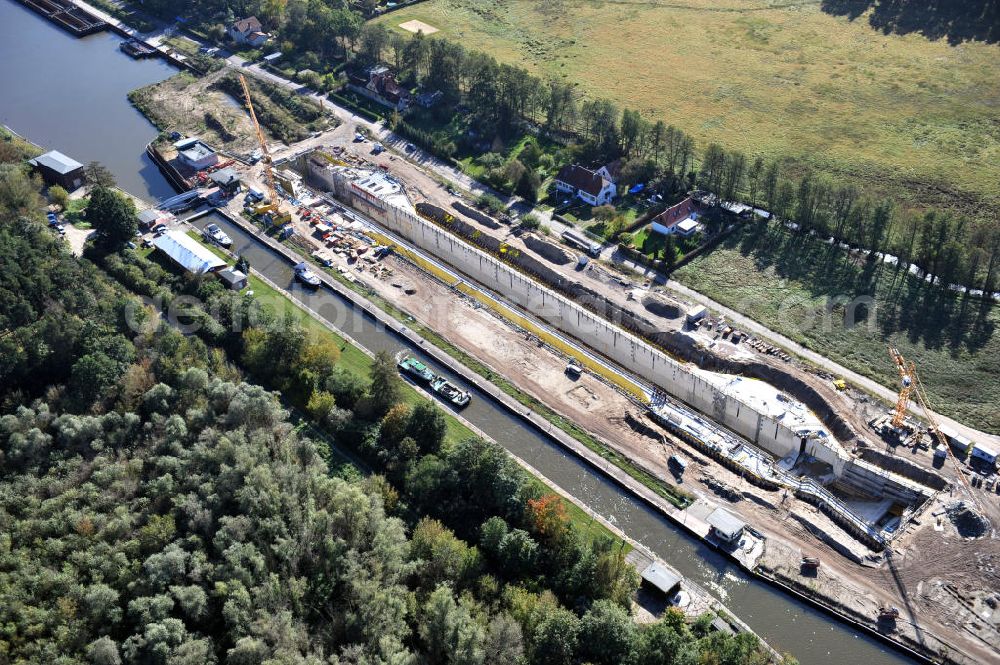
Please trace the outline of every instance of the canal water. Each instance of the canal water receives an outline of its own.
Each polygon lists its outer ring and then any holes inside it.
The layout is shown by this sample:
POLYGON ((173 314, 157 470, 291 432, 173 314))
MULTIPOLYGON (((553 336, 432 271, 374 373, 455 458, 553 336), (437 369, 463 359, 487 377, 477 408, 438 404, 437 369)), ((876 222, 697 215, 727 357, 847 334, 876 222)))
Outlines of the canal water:
MULTIPOLYGON (((37 144, 58 149, 84 163, 96 159, 112 170, 123 188, 151 200, 175 193, 142 152, 157 131, 127 103, 127 91, 169 76, 175 70, 158 60, 134 61, 118 51, 118 38, 106 34, 77 39, 12 0, 0 0, 0 121, 37 144)), ((775 648, 793 653, 804 665, 899 664, 911 662, 871 638, 751 578, 730 561, 693 538, 484 395, 473 386, 465 385, 474 399, 463 415, 493 438, 675 566, 684 575, 712 591, 775 648)), ((385 350, 394 352, 406 346, 403 340, 332 293, 304 291, 293 282, 290 266, 246 233, 215 214, 201 219, 198 224, 218 223, 234 240, 233 250, 246 256, 254 267, 372 351, 385 350)))
POLYGON ((0 0, 0 123, 46 149, 55 149, 84 164, 98 160, 112 172, 123 189, 148 200, 155 200, 175 193, 143 151, 146 145, 158 132, 128 101, 126 95, 132 89, 165 79, 178 71, 161 59, 132 60, 117 48, 121 38, 109 32, 95 34, 79 39, 14 0, 0 0))

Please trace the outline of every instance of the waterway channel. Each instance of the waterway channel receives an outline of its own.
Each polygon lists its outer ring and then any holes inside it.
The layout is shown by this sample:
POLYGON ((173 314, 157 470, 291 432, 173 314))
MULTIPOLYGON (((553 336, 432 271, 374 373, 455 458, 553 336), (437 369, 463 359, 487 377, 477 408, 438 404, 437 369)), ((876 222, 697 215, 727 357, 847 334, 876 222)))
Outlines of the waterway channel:
MULTIPOLYGON (((0 120, 27 138, 47 148, 56 148, 83 162, 98 160, 110 168, 124 188, 151 201, 174 193, 142 152, 156 132, 127 102, 128 90, 166 77, 174 70, 159 61, 133 61, 118 50, 116 37, 105 34, 76 39, 12 0, 0 1, 0 81, 4 93, 0 98, 0 120)), ((664 518, 472 386, 463 385, 473 393, 473 402, 461 415, 677 568, 682 574, 714 592, 727 606, 777 649, 790 651, 805 665, 892 665, 912 662, 868 636, 752 578, 733 563, 664 518)), ((252 266, 372 351, 404 349, 404 341, 329 291, 306 292, 293 283, 290 266, 243 230, 214 214, 196 222, 201 226, 214 221, 234 239, 233 251, 246 255, 252 266)))
POLYGON ((132 89, 165 79, 178 70, 161 59, 132 60, 118 49, 121 37, 108 32, 77 38, 16 1, 1 0, 0 9, 0 122, 26 138, 48 149, 56 149, 84 164, 98 160, 111 171, 122 188, 138 196, 155 200, 175 193, 142 149, 158 131, 127 100, 127 93, 132 89))

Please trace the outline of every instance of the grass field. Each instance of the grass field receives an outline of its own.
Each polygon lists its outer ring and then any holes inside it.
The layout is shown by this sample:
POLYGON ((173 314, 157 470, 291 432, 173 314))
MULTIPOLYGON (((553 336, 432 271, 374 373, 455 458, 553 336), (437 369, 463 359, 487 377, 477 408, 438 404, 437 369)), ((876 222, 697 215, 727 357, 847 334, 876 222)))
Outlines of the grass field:
POLYGON ((815 240, 796 236, 776 228, 749 227, 744 234, 733 234, 720 246, 676 271, 674 277, 693 288, 853 370, 895 389, 899 378, 885 347, 890 343, 898 347, 905 357, 915 362, 933 408, 985 432, 1000 433, 1000 335, 996 334, 1000 319, 996 306, 984 311, 977 300, 961 298, 937 288, 927 288, 887 266, 876 268, 848 261, 845 254, 815 240), (870 327, 865 320, 852 328, 844 324, 844 306, 837 306, 826 316, 829 300, 843 298, 845 302, 866 294, 873 298, 876 325, 870 327))
POLYGON ((820 2, 801 0, 682 0, 676 3, 507 0, 430 0, 377 19, 403 33, 399 24, 418 19, 441 30, 436 34, 493 55, 502 61, 521 64, 536 74, 579 83, 583 95, 608 98, 689 131, 703 147, 709 140, 753 155, 780 156, 891 195, 906 205, 950 207, 988 216, 1000 208, 1000 46, 971 41, 951 46, 946 39, 931 41, 919 34, 888 35, 871 28, 865 15, 852 20, 823 12, 820 2))

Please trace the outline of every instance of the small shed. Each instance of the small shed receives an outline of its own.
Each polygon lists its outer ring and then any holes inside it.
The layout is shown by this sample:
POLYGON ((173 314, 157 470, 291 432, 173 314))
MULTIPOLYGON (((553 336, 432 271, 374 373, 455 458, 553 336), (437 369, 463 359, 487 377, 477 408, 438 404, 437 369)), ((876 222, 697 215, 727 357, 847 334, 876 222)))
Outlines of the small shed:
POLYGON ((677 594, 680 590, 682 579, 680 575, 658 562, 654 561, 642 571, 641 575, 642 581, 642 585, 647 588, 658 592, 668 599, 677 594))
POLYGON ((84 165, 58 151, 53 150, 32 159, 27 162, 40 173, 44 181, 50 185, 59 185, 69 191, 76 190, 85 183, 84 165))
POLYGON ((707 314, 707 308, 701 304, 688 310, 686 314, 687 323, 693 323, 704 318, 707 314))
POLYGON ((728 544, 733 544, 738 542, 746 526, 744 522, 729 512, 721 508, 716 508, 708 517, 706 521, 710 525, 712 534, 721 541, 728 544))
POLYGON ((230 193, 239 191, 241 184, 241 179, 239 174, 231 167, 227 167, 216 171, 210 174, 210 178, 212 182, 223 190, 230 193))
POLYGON ((232 268, 227 268, 216 273, 226 286, 231 290, 240 291, 248 286, 248 278, 246 274, 239 270, 232 268))

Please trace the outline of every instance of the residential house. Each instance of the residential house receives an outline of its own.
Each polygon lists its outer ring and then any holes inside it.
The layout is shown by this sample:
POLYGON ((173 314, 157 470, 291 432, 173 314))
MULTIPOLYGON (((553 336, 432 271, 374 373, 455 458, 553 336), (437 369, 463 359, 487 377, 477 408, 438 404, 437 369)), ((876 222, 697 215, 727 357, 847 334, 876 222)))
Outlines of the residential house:
POLYGON ((383 105, 401 112, 410 106, 411 99, 410 93, 396 81, 394 73, 387 67, 383 65, 379 65, 362 72, 356 73, 351 75, 348 88, 373 100, 383 105))
POLYGON ((76 190, 85 183, 84 165, 56 150, 53 150, 28 161, 29 164, 37 170, 48 185, 59 185, 69 191, 76 190))
POLYGON ((622 159, 617 159, 600 167, 596 172, 597 173, 617 186, 619 183, 623 163, 622 159))
POLYGON ((599 173, 578 165, 566 165, 560 170, 555 179, 555 184, 557 191, 570 194, 593 206, 603 205, 611 202, 615 197, 617 193, 616 185, 611 181, 599 173))
POLYGON ((254 47, 264 46, 270 38, 270 35, 264 32, 262 25, 255 15, 235 21, 227 30, 229 36, 235 43, 248 45, 254 47))
POLYGON ((701 204, 690 197, 669 208, 652 219, 652 230, 665 235, 674 234, 684 237, 689 237, 697 231, 700 225, 697 220, 700 215, 701 204))

